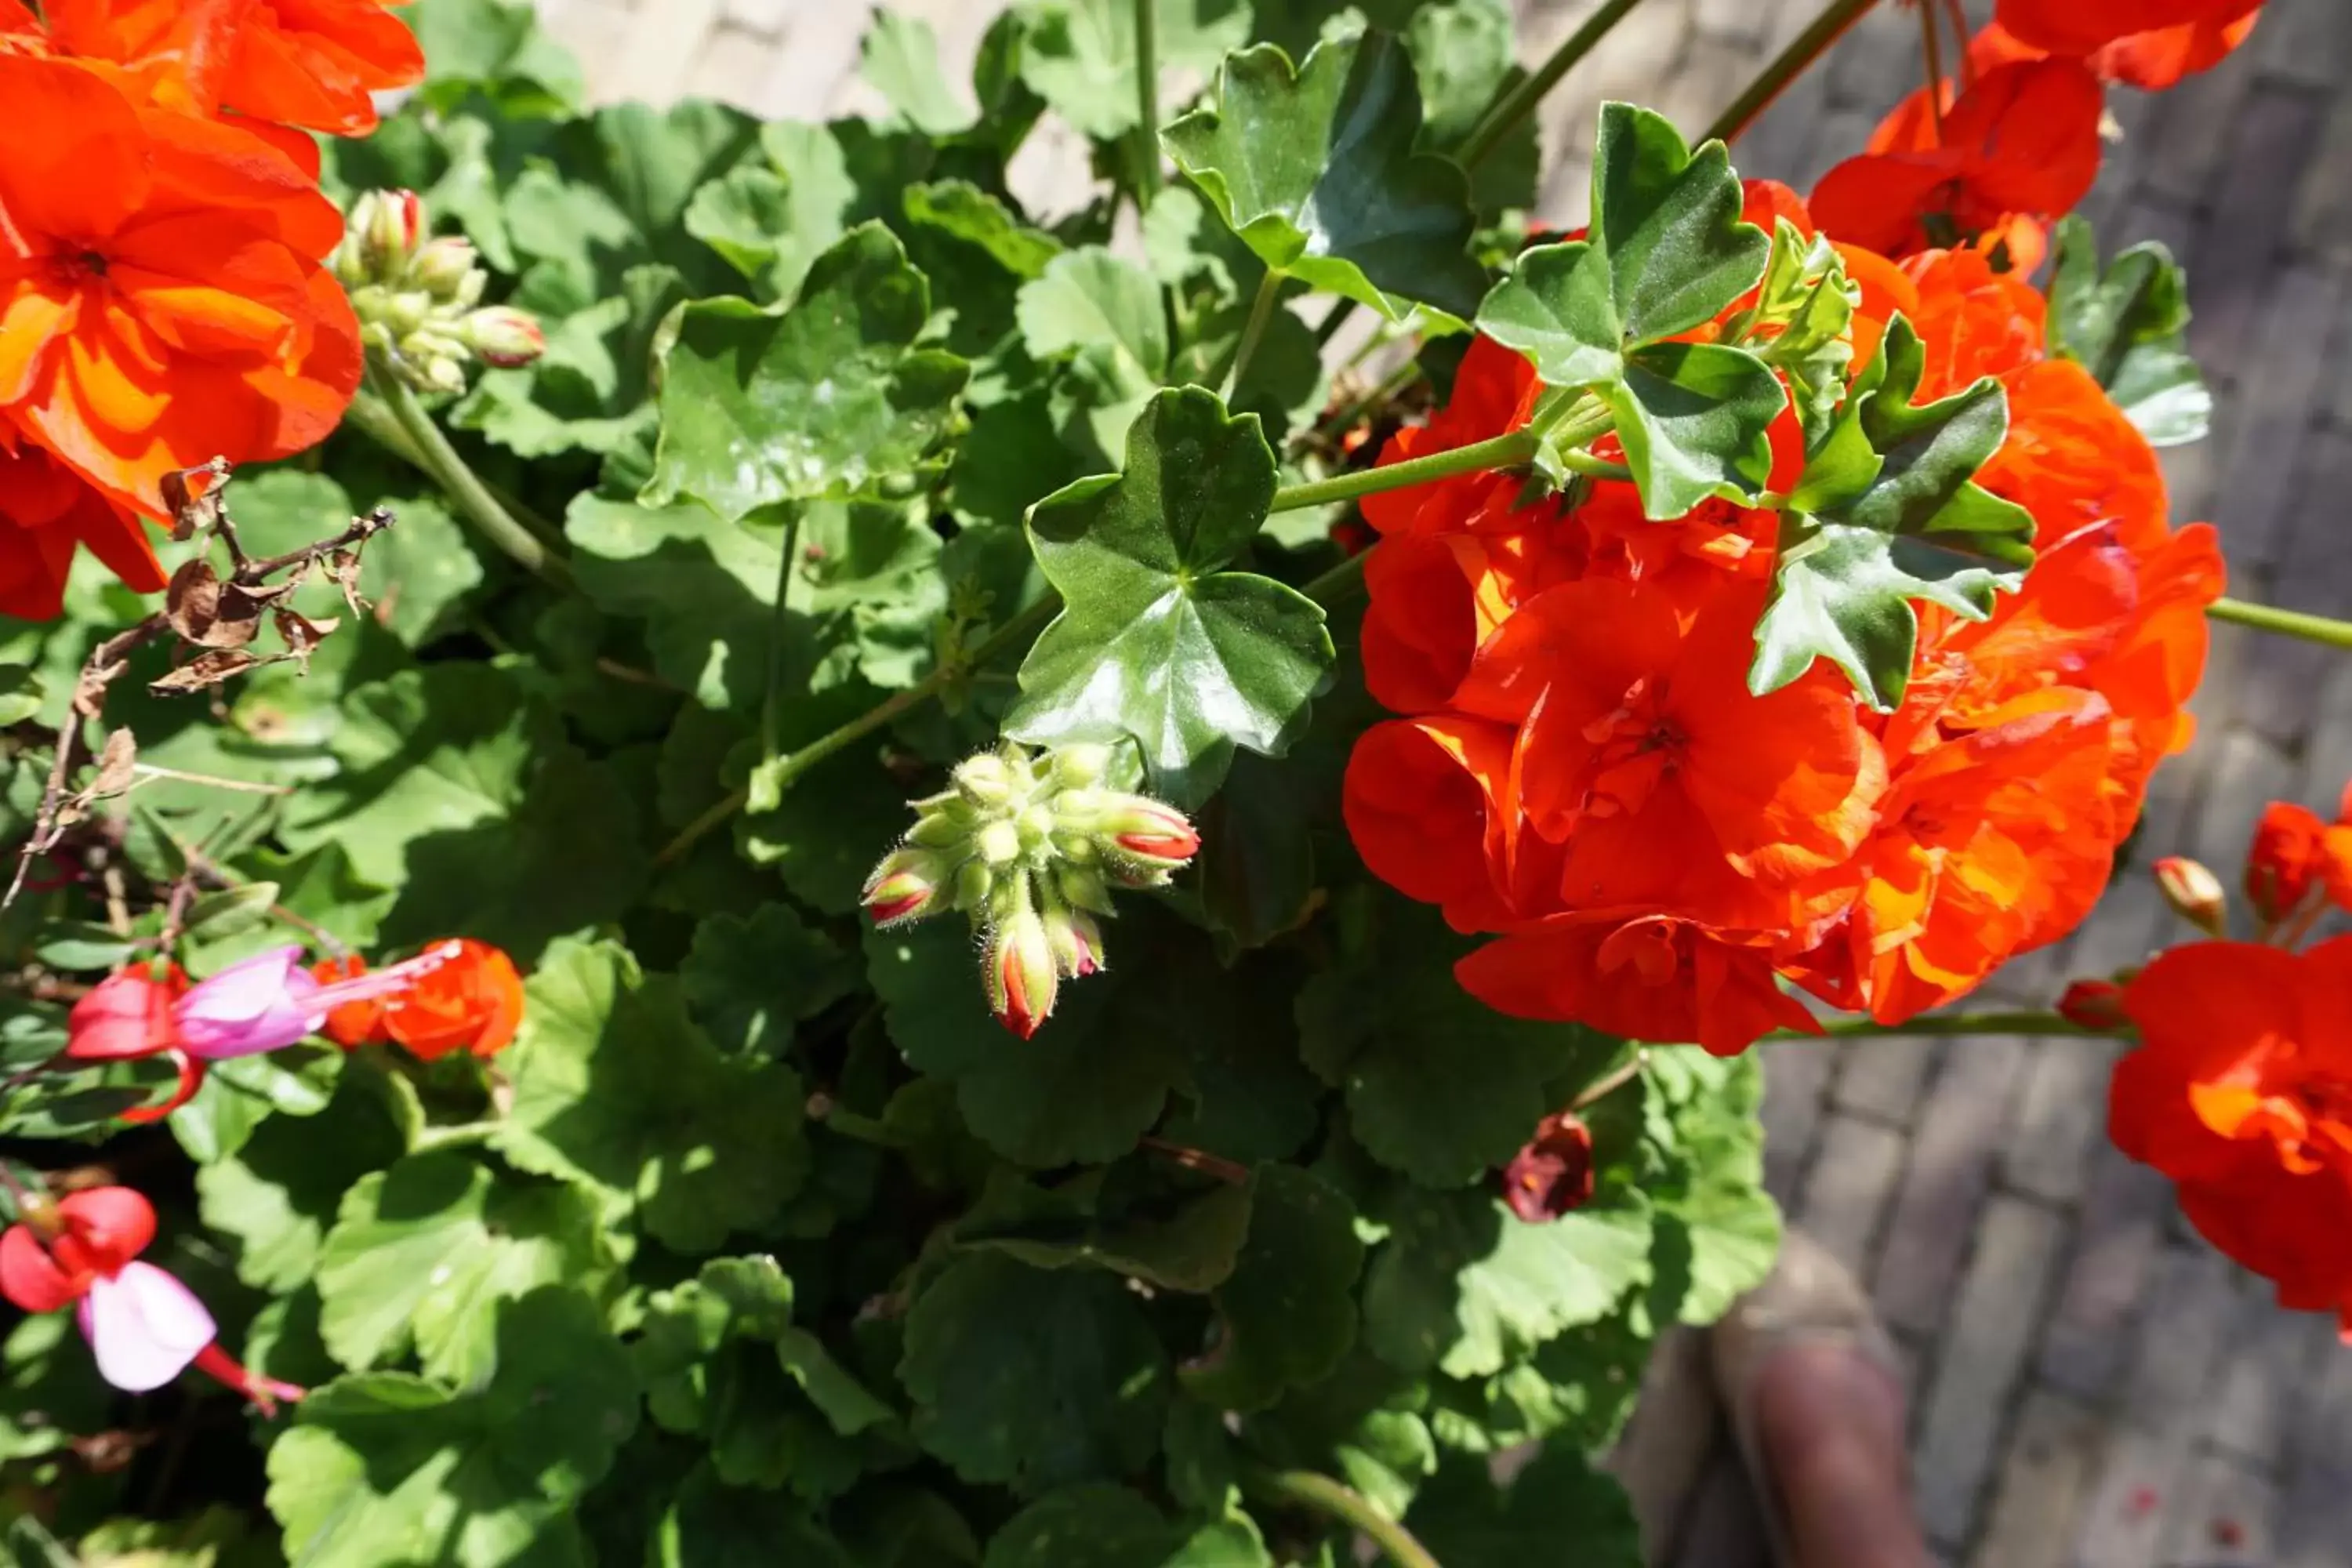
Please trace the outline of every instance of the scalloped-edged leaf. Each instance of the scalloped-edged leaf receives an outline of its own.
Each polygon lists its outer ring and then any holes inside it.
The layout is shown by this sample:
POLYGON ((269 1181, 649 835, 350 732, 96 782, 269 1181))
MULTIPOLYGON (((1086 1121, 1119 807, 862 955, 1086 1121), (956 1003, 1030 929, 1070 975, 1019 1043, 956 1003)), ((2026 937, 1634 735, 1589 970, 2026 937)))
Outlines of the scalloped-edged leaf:
POLYGON ((603 1479, 639 1419, 639 1394, 628 1357, 604 1327, 601 1311, 585 1297, 562 1286, 548 1286, 498 1309, 493 1373, 486 1387, 457 1394, 422 1377, 398 1373, 353 1373, 310 1391, 268 1454, 268 1506, 284 1527, 288 1557, 310 1568, 548 1568, 589 1561, 572 1515, 580 1498, 603 1479))
POLYGON ((522 1034, 507 1058, 513 1087, 513 1105, 492 1142, 503 1155, 522 1168, 583 1183, 599 1194, 608 1222, 635 1225, 676 1251, 711 1251, 732 1231, 761 1226, 802 1186, 809 1169, 803 1082, 797 1073, 772 1062, 725 1057, 689 1019, 675 977, 642 974, 629 952, 614 944, 567 939, 555 944, 528 983, 522 1034))
MULTIPOLYGON (((1028 0, 1015 12, 1024 24, 1018 56, 1018 77, 1075 128, 1097 140, 1108 141, 1135 130, 1141 117, 1133 0, 1028 0)), ((1155 57, 1160 70, 1207 70, 1226 50, 1241 47, 1251 35, 1248 0, 1155 0, 1155 57)))
POLYGON ((1414 151, 1423 111, 1412 62, 1402 46, 1384 33, 1368 32, 1318 43, 1296 68, 1280 47, 1263 44, 1226 57, 1212 100, 1171 123, 1161 133, 1162 145, 1232 228, 1266 265, 1402 320, 1414 301, 1465 320, 1476 310, 1486 275, 1465 250, 1475 226, 1466 178, 1451 160, 1414 151))
POLYGON ((1180 1370, 1186 1392, 1228 1410, 1257 1410, 1275 1404, 1287 1388, 1313 1384, 1331 1373, 1353 1348, 1358 1328, 1353 1289, 1365 1251, 1356 1233, 1356 1211, 1345 1195, 1313 1173, 1293 1166, 1266 1164, 1255 1173, 1248 1233, 1232 1275, 1215 1291, 1219 1324, 1209 1352, 1180 1370))
POLYGON ((1215 395, 1196 387, 1160 391, 1129 429, 1124 472, 1082 479, 1036 504, 1029 532, 1042 570, 1062 595, 1065 608, 1036 642, 1019 672, 1023 696, 1004 720, 1007 735, 1042 744, 1132 737, 1140 748, 1157 794, 1191 806, 1213 791, 1236 747, 1279 756, 1304 725, 1310 700, 1325 687, 1336 657, 1321 608, 1300 594, 1261 575, 1221 570, 1261 527, 1275 489, 1275 464, 1254 416, 1230 416, 1215 395))
POLYGON ((1897 314, 1889 326, 1879 354, 1858 380, 1829 437, 1811 459, 1783 515, 1773 588, 1759 624, 1749 689, 1760 695, 1786 687, 1824 656, 1843 669, 1862 694, 1883 711, 1898 706, 1906 689, 1918 631, 1915 600, 1933 602, 1973 621, 1990 616, 1997 592, 2017 587, 2033 559, 2032 514, 1977 485, 1972 478, 2000 446, 2009 428, 2006 393, 1990 376, 1928 405, 1912 403, 1926 363, 1922 342, 1906 319, 1897 314))
POLYGON ((912 470, 945 433, 968 375, 968 364, 955 354, 914 345, 929 315, 930 289, 888 229, 873 222, 856 228, 814 261, 793 305, 777 310, 723 297, 688 305, 662 364, 660 435, 646 500, 659 506, 684 498, 698 499, 731 522, 774 503, 849 496, 878 479, 912 470))
POLYGON ((2209 432, 2214 401, 2186 343, 2185 330, 2190 316, 2185 275, 2165 246, 2147 241, 2121 251, 2101 272, 2095 234, 2086 219, 2070 216, 2058 226, 2046 326, 2047 348, 2084 365, 2152 445, 2163 447, 2201 440, 2209 432))

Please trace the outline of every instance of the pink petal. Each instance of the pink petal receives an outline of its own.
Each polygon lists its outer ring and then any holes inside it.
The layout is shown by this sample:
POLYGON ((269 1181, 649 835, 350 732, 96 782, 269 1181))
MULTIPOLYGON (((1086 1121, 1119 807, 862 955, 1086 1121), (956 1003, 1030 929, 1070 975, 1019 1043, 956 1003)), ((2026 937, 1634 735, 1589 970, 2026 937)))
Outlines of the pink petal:
POLYGON ((300 948, 287 945, 236 964, 191 988, 175 1006, 174 1014, 184 1043, 196 1057, 212 1061, 272 1050, 302 1039, 324 1025, 324 1009, 313 1005, 320 985, 299 964, 300 948))
POLYGON ((93 1350, 100 1373, 110 1384, 128 1392, 148 1392, 175 1378, 216 1335, 215 1323, 200 1300, 174 1277, 153 1265, 133 1260, 112 1278, 95 1279, 78 1310, 79 1324, 93 1350))

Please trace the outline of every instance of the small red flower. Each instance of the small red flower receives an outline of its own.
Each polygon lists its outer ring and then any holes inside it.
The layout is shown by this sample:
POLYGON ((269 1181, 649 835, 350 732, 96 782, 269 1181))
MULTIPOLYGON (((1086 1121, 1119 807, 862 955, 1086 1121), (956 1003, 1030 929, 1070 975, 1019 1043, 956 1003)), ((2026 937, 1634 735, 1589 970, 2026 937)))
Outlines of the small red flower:
POLYGON ((1534 1138, 1510 1161, 1503 1174, 1503 1201, 1520 1220, 1532 1224, 1555 1220, 1588 1204, 1595 1191, 1595 1165, 1592 1137, 1588 1125, 1571 1110, 1547 1116, 1537 1127, 1534 1138))
POLYGON ((2086 1029, 2107 1030, 2120 1029, 2129 1023, 2123 1005, 2124 987, 2110 980, 2079 980, 2070 983, 2054 1010, 2069 1022, 2086 1029))
POLYGON ((521 979, 510 958, 499 949, 469 938, 433 944, 433 950, 455 948, 445 961, 422 972, 407 987, 385 999, 380 1026, 383 1036, 422 1059, 430 1060, 461 1050, 484 1059, 495 1055, 513 1041, 523 1014, 525 998, 521 979))

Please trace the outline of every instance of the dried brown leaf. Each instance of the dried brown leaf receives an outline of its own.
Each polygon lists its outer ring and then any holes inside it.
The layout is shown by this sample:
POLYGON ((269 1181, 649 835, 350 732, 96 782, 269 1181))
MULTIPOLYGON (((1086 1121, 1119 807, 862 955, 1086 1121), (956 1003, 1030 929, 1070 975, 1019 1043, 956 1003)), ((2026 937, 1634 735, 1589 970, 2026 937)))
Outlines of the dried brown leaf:
POLYGON ((109 733, 98 758, 98 773, 85 793, 89 799, 120 795, 130 788, 134 779, 138 746, 129 728, 117 728, 109 733))
POLYGON ((151 691, 165 695, 193 692, 211 688, 257 666, 274 662, 284 656, 261 657, 240 649, 212 649, 201 653, 185 665, 150 683, 151 691))

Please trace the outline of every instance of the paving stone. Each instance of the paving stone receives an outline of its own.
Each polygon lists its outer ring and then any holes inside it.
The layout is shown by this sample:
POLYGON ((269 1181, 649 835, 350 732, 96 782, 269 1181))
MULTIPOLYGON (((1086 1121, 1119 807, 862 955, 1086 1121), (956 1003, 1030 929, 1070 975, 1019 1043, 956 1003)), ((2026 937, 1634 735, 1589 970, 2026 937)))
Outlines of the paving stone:
POLYGON ((2279 1509, 2273 1568, 2343 1568, 2346 1542, 2352 1542, 2352 1354, 2337 1353, 2326 1359, 2307 1385, 2306 1402, 2298 1417, 2291 1471, 2279 1509))
POLYGON ((1745 176, 1772 178, 1808 190, 1815 171, 1808 163, 1817 126, 1829 105, 1829 85, 1826 72, 1818 69, 1805 74, 1787 87, 1733 145, 1734 163, 1745 176))
POLYGON ((680 97, 685 80, 719 15, 719 0, 663 0, 659 6, 640 6, 605 59, 610 70, 595 75, 600 92, 610 99, 663 104, 680 97))
POLYGON ((2121 1048, 2116 1043, 2096 1038, 2050 1037, 2033 1041, 2016 1116, 2010 1129, 2002 1166, 2009 1185, 2056 1204, 2072 1203, 2082 1195, 2091 1155, 2105 1141, 2107 1082, 2121 1048))
POLYGON ((1831 1092, 1831 1101, 1839 1109, 1868 1116, 1897 1127, 1907 1127, 1915 1115, 1927 1083, 1946 1042, 1936 1037, 1874 1037, 1851 1042, 1831 1092))
POLYGON ((764 110, 761 97, 770 74, 767 54, 760 38, 733 26, 719 26, 709 34, 709 40, 684 79, 683 95, 736 104, 756 113, 764 110))
POLYGON ((1931 1538, 1948 1545, 1969 1540, 1984 1485, 1993 1473, 2011 1392, 2022 1374, 2047 1291, 2060 1259, 2066 1226, 2059 1215, 2029 1201, 2003 1196, 1990 1202, 1978 1228, 1976 1249, 1953 1309, 1950 1330, 1921 1412, 1914 1455, 1919 1519, 1931 1538))
POLYGON ((2169 1251, 2159 1268, 2158 1283, 2124 1388, 2121 1419, 2114 1432, 2097 1489, 2083 1517, 2074 1558, 2077 1568, 2150 1568, 2158 1560, 2170 1494, 2182 1483, 2192 1454, 2200 1403, 2210 1391, 2215 1361, 2236 1303, 2232 1266, 2208 1247, 2186 1245, 2169 1251))
POLYGON ((2227 121, 2207 121, 2205 133, 2211 142, 2228 145, 2228 163, 2215 174, 2210 217, 2192 256, 2192 285, 2197 310, 2189 327, 2190 342, 2200 362, 2235 378, 2260 361, 2252 355, 2255 322, 2272 287, 2274 262, 2284 245, 2293 210, 2294 186, 2284 179, 2242 177, 2238 171, 2296 169, 2321 128, 2323 102, 2315 93, 2299 87, 2266 87, 2253 96, 2227 136, 2213 134, 2213 128, 2227 121))
POLYGON ((1872 1285, 1879 1313, 1891 1324, 1930 1338, 1942 1327, 1991 1177, 1998 1142, 2029 1047, 2016 1036, 1952 1041, 1923 1111, 1872 1285))
POLYGON ((2150 190, 2182 205, 2203 202, 2230 149, 2231 137, 2216 132, 2235 123, 2255 83, 2251 63, 2241 54, 2206 72, 2187 79, 2165 94, 2164 111, 2155 123, 2145 150, 2146 184, 2150 190))
POLYGON ((1836 1066, 1843 1044, 1834 1037, 1776 1042, 1763 1047, 1766 1085, 1761 1118, 1765 1130, 1766 1186, 1785 1205, 1794 1198, 1822 1110, 1828 1084, 1836 1066))
POLYGON ((753 34, 774 37, 780 36, 795 15, 807 10, 807 0, 721 0, 724 19, 753 34))
POLYGON ((2191 1459, 2182 1482, 2169 1500, 2158 1561, 2203 1568, 2269 1568, 2274 1561, 2270 1532, 2280 1498, 2276 1483, 2226 1455, 2207 1453, 2191 1459))
POLYGON ((2352 73, 2352 9, 2333 0, 2293 0, 2266 6, 2253 37, 2241 48, 2264 79, 2296 82, 2325 90, 2336 90, 2352 73))
POLYGON ((2279 1471, 2289 1450, 2300 1393, 2315 1371, 2338 1350, 2333 1321, 2320 1314, 2285 1311, 2276 1306, 2271 1286, 2251 1275, 2238 1280, 2241 1297, 2236 1324, 2222 1346, 2215 1389, 2201 1432, 2209 1446, 2265 1474, 2279 1471))
MULTIPOLYGON (((2143 962, 2158 940, 2159 928, 2174 919, 2141 862, 2125 866, 2067 949, 2067 974, 2099 977, 2143 962)), ((2209 732, 2189 754, 2171 759, 2156 771, 2146 800, 2139 834, 2142 844, 2165 846, 2163 852, 2179 852, 2186 843, 2199 785, 2208 770, 2213 737, 2209 732)))
POLYGON ((1868 112, 1874 122, 1924 80, 1919 33, 1916 16, 1904 7, 1879 5, 1858 21, 1837 45, 1825 67, 1835 100, 1843 106, 1857 107, 1868 112))
POLYGON ((2342 192, 2352 187, 2352 94, 2338 94, 2313 146, 2308 151, 2290 232, 2293 242, 2299 252, 2340 265, 2352 264, 2352 205, 2342 200, 2342 192))
POLYGON ((1696 142, 1731 102, 1756 68, 1751 47, 1694 32, 1686 48, 1649 105, 1678 128, 1688 141, 1696 142))
POLYGON ((1795 7, 1768 0, 1696 0, 1692 20, 1696 29, 1709 37, 1746 45, 1752 68, 1763 64, 1759 47, 1773 28, 1780 14, 1795 7))
POLYGON ((2131 1351, 2130 1330, 2148 1294, 2165 1243, 2165 1222, 2174 1205, 2168 1182, 2160 1173, 2134 1162, 2108 1144, 2095 1152, 2061 1290, 2042 1331, 2036 1376, 2051 1387, 2090 1401, 2108 1394, 2131 1351))
POLYGON ((1870 1255, 1904 1166, 1907 1147, 1901 1134, 1877 1124, 1839 1112, 1826 1116, 1822 1135, 1796 1210, 1796 1221, 1859 1278, 1867 1278, 1870 1255))
MULTIPOLYGON (((2294 267, 2266 279, 2252 363, 2261 368, 2242 388, 2230 452, 2220 480, 2215 520, 2221 528, 2224 550, 2233 569, 2275 563, 2286 546, 2304 495, 2302 454, 2315 426, 2333 345, 2323 323, 2332 323, 2346 298, 2347 279, 2338 273, 2312 267, 2294 267)), ((2209 288, 2225 290, 2228 281, 2210 282, 2202 274, 2191 278, 2191 298, 2200 315, 2205 311, 2209 288)))
POLYGON ((2005 1454, 1999 1480, 1971 1562, 1971 1568, 2065 1568, 2069 1544, 2095 1474, 2105 1433, 2102 1413, 2087 1404, 2036 1388, 2027 1394, 2005 1454))

